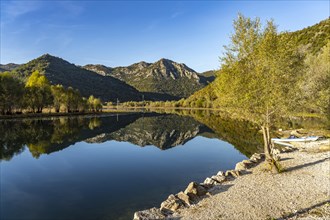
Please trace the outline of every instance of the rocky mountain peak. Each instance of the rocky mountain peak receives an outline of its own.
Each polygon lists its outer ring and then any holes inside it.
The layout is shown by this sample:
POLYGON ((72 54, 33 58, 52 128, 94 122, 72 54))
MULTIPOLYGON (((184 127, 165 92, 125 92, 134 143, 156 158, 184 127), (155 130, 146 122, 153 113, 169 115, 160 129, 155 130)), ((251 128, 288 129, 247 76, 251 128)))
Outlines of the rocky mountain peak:
POLYGON ((192 79, 198 81, 199 79, 198 73, 188 67, 184 64, 180 63, 177 63, 171 60, 162 58, 162 59, 153 64, 153 73, 158 74, 160 74, 162 77, 176 79, 181 78, 185 78, 192 79))
POLYGON ((92 65, 93 64, 90 64, 83 66, 83 68, 88 70, 91 71, 95 72, 103 76, 105 76, 111 73, 111 68, 105 66, 100 64, 92 65))
POLYGON ((151 65, 151 64, 144 61, 143 61, 136 63, 128 67, 128 68, 141 70, 145 68, 146 68, 151 65))

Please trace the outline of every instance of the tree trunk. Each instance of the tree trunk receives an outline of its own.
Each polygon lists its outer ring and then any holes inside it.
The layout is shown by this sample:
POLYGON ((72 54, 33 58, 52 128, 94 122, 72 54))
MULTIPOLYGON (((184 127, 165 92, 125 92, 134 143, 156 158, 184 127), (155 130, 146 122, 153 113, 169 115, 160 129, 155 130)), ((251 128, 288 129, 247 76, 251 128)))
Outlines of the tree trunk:
POLYGON ((271 150, 269 140, 270 140, 269 135, 269 131, 268 127, 262 126, 263 137, 264 141, 264 150, 265 156, 267 160, 272 159, 271 152, 271 150))
POLYGON ((267 125, 263 125, 265 126, 262 126, 263 137, 264 141, 264 151, 266 160, 269 164, 271 169, 272 170, 277 173, 279 172, 279 167, 278 169, 277 163, 272 154, 273 145, 271 141, 270 133, 269 128, 267 125))

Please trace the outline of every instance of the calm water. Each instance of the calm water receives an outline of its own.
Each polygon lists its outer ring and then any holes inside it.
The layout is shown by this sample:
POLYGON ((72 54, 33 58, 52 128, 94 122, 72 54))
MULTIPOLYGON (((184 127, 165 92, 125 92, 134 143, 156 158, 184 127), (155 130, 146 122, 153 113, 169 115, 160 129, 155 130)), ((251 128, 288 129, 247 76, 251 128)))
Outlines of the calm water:
POLYGON ((135 114, 94 118, 88 117, 60 118, 52 119, 0 121, 1 173, 1 219, 132 219, 134 211, 158 206, 169 194, 181 191, 192 181, 202 182, 206 177, 214 174, 220 170, 232 169, 237 162, 244 159, 252 153, 258 150, 252 142, 246 147, 246 139, 254 140, 255 131, 248 133, 252 137, 244 137, 242 141, 236 136, 244 126, 232 125, 227 121, 211 125, 207 119, 205 124, 190 117, 183 117, 175 115, 135 114))

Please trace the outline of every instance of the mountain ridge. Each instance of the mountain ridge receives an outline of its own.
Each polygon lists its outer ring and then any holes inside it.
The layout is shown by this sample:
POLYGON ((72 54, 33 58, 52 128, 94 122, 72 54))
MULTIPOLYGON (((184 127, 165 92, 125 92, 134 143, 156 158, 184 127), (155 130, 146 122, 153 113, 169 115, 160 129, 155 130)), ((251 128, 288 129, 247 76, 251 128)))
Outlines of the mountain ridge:
POLYGON ((32 72, 37 71, 44 74, 52 85, 60 84, 66 87, 72 87, 79 90, 82 96, 89 97, 87 96, 93 95, 98 98, 100 98, 104 101, 115 101, 118 99, 121 101, 141 100, 141 93, 124 82, 112 77, 103 77, 69 62, 61 58, 46 54, 41 56, 26 63, 21 65, 12 71, 15 76, 25 80, 32 72))
POLYGON ((88 96, 92 95, 105 101, 140 101, 143 99, 156 101, 175 100, 186 97, 208 84, 210 80, 182 63, 177 63, 171 60, 163 58, 154 63, 148 63, 144 61, 138 62, 126 67, 110 67, 100 64, 91 64, 83 66, 79 66, 61 58, 49 54, 45 54, 24 64, 8 64, 0 66, 0 72, 11 71, 15 76, 24 80, 33 72, 37 70, 45 75, 52 84, 60 84, 66 87, 72 87, 79 90, 83 96, 88 96))
POLYGON ((152 92, 171 95, 180 98, 187 97, 208 84, 211 78, 205 77, 182 63, 178 63, 168 59, 163 58, 153 63, 148 63, 144 61, 141 61, 128 66, 110 67, 100 64, 88 64, 82 67, 84 68, 104 76, 111 76, 121 80, 132 86, 141 92, 152 92))

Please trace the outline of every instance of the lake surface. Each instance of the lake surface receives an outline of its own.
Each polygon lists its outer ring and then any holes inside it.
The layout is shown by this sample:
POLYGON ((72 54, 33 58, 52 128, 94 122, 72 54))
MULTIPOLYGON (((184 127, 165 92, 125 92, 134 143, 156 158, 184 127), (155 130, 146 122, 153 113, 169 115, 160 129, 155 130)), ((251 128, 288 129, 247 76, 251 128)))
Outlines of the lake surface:
POLYGON ((215 174, 220 170, 233 169, 236 163, 246 158, 258 150, 257 131, 244 124, 226 120, 218 121, 209 116, 203 117, 199 115, 198 121, 191 117, 165 114, 148 113, 97 117, 65 117, 49 119, 0 120, 1 174, 0 214, 1 219, 132 219, 134 212, 140 210, 159 206, 169 195, 185 189, 189 182, 193 181, 202 182, 207 177, 215 174))

